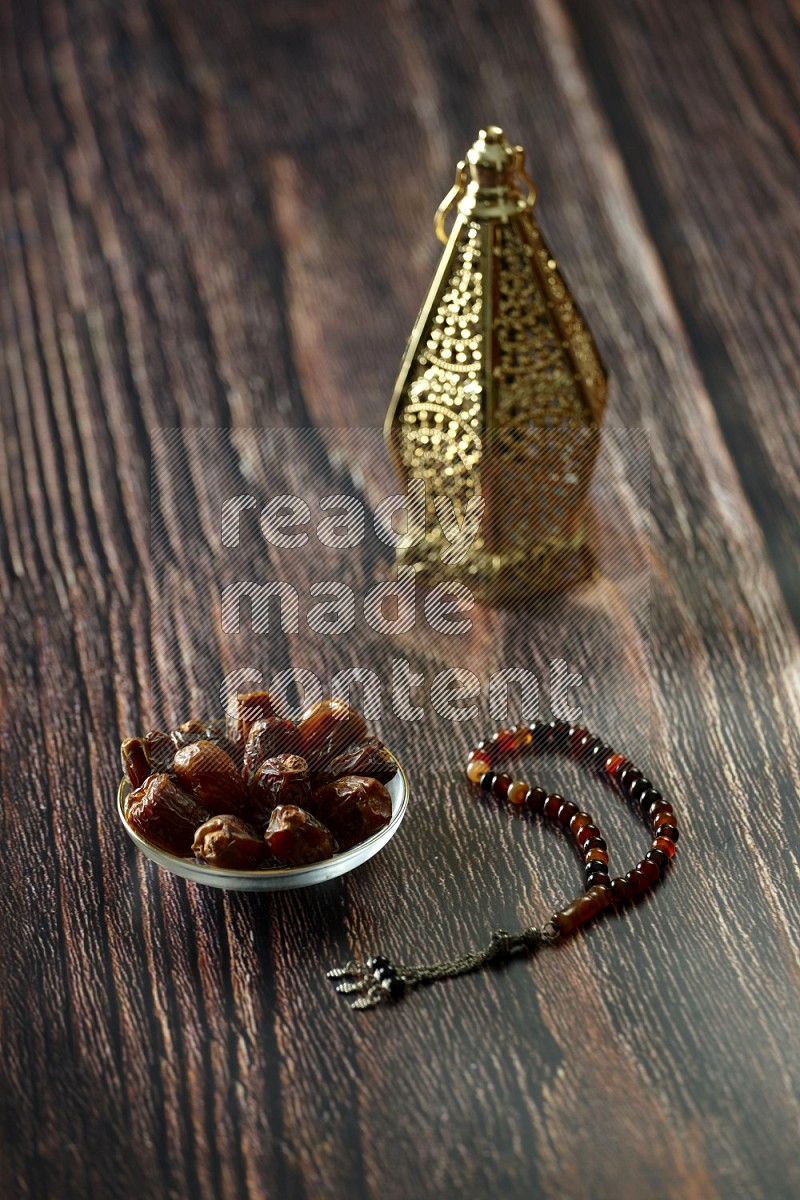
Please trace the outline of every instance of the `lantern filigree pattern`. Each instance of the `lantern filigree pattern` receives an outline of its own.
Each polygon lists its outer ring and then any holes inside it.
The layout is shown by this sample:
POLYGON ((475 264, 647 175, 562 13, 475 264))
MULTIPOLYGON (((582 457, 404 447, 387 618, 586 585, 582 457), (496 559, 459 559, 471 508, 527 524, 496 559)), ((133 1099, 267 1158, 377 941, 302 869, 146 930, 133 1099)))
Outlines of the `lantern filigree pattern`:
POLYGON ((455 205, 456 215, 440 265, 410 339, 386 422, 387 442, 403 479, 422 479, 426 485, 426 530, 412 531, 398 556, 431 579, 460 576, 483 598, 500 603, 586 578, 584 511, 606 398, 607 379, 590 333, 531 214, 536 190, 524 171, 523 151, 508 144, 500 128, 488 127, 458 165, 455 184, 437 213, 437 231, 443 238, 445 216, 455 205), (485 510, 479 532, 462 562, 447 563, 447 542, 432 506, 437 495, 449 498, 459 520, 472 497, 482 497, 485 510))

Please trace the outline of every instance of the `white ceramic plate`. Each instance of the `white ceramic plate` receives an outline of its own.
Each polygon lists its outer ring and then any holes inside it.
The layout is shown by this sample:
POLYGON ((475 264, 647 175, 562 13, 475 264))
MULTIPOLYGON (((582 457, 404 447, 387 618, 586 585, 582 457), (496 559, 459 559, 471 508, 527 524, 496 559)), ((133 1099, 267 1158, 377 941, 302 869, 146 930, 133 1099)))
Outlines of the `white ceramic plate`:
POLYGON ((408 802, 408 781, 399 761, 397 774, 385 785, 392 799, 392 816, 390 822, 375 835, 351 849, 319 863, 293 868, 250 870, 226 870, 170 854, 149 843, 130 827, 124 816, 124 802, 130 790, 130 784, 126 778, 121 779, 117 799, 118 815, 128 835, 143 854, 165 870, 203 885, 232 890, 257 891, 279 891, 311 886, 347 873, 377 854, 396 833, 405 814, 408 802))

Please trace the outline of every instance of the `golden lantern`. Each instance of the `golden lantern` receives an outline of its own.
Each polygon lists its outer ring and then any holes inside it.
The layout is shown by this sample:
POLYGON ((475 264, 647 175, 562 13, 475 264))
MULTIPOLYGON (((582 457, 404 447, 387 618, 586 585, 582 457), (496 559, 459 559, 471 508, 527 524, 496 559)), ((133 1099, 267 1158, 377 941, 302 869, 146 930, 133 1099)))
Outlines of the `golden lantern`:
POLYGON ((497 604, 578 582, 592 572, 586 532, 586 498, 599 445, 599 431, 607 395, 607 378, 591 335, 532 216, 537 190, 524 170, 524 150, 508 143, 500 127, 486 127, 457 167, 455 184, 437 211, 434 228, 446 247, 409 341, 386 420, 385 435, 396 467, 407 487, 413 480, 420 498, 424 482, 424 529, 421 516, 398 550, 398 561, 413 567, 429 582, 458 578, 478 597, 497 604), (455 220, 448 238, 445 218, 455 206, 455 220))

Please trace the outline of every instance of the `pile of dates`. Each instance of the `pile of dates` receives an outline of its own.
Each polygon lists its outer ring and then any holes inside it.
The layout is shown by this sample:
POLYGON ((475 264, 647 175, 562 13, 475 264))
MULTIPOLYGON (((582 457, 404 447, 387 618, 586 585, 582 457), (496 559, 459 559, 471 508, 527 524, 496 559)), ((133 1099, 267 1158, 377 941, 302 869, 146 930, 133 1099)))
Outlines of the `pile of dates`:
POLYGON ((192 719, 170 733, 155 731, 123 741, 121 748, 123 769, 131 787, 123 808, 127 822, 136 833, 158 848, 181 857, 192 857, 215 868, 250 870, 301 866, 325 860, 370 838, 390 821, 393 806, 385 785, 398 770, 394 759, 377 738, 368 736, 364 718, 340 699, 322 700, 307 709, 296 724, 277 716, 270 693, 257 692, 232 696, 223 719, 206 723, 192 719))

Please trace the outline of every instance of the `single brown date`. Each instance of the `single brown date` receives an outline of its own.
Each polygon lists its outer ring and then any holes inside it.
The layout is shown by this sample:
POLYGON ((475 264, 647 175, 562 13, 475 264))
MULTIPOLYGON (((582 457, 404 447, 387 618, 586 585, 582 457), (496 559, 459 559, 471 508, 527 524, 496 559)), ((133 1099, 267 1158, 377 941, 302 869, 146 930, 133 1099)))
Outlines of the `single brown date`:
POLYGON ((275 858, 284 866, 300 866, 322 861, 331 857, 336 852, 336 843, 331 832, 308 812, 299 807, 287 804, 275 807, 265 834, 265 843, 275 858))
POLYGON ((144 739, 146 750, 152 773, 165 773, 171 770, 174 758, 175 746, 170 735, 159 730, 152 730, 145 735, 144 739))
POLYGON ((397 763, 377 737, 371 737, 340 754, 330 761, 321 774, 320 783, 337 779, 347 775, 353 775, 373 778, 383 783, 388 782, 397 772, 397 763))
POLYGON ((183 857, 190 855, 196 828, 208 819, 209 812, 197 802, 195 798, 180 787, 167 774, 155 774, 150 776, 145 784, 130 793, 125 806, 125 816, 130 826, 147 841, 168 852, 183 857))
POLYGON ((182 786, 192 791, 198 801, 212 813, 231 813, 247 816, 248 808, 247 792, 243 780, 230 756, 220 747, 208 741, 199 741, 180 748, 175 755, 173 770, 182 786))
POLYGON ((263 863, 267 855, 267 848, 263 838, 249 825, 238 817, 230 814, 214 815, 198 828, 195 833, 192 849, 196 857, 212 866, 227 869, 255 869, 263 863))
POLYGON ((206 728, 205 723, 197 719, 190 719, 183 723, 173 730, 170 735, 176 749, 183 747, 205 739, 205 732, 206 728))
POLYGON ((143 737, 126 738, 121 745, 121 755, 123 768, 126 776, 133 787, 140 787, 151 774, 170 772, 173 763, 175 748, 170 736, 159 731, 152 731, 143 737))
POLYGON ((124 739, 121 745, 121 758, 124 772, 133 789, 141 787, 152 772, 148 755, 145 739, 137 737, 124 739))
POLYGON ((253 692, 251 693, 240 693, 229 697, 226 709, 226 725, 228 737, 235 742, 245 742, 251 726, 257 721, 275 716, 272 698, 268 692, 253 692))
POLYGON ((376 779, 357 776, 345 776, 315 788, 308 806, 310 812, 333 831, 341 850, 348 849, 365 840, 389 823, 392 813, 391 797, 383 784, 376 779))
POLYGON ((206 723, 204 730, 203 740, 211 742, 221 747, 233 760, 238 770, 242 768, 245 739, 235 740, 229 737, 225 717, 206 723))
POLYGON ((258 769, 251 783, 249 792, 254 814, 264 821, 268 820, 271 810, 279 805, 294 805, 302 808, 311 795, 309 770, 305 759, 293 754, 285 754, 264 760, 258 769))
POLYGON ((322 700, 309 707, 302 715, 298 725, 303 741, 303 754, 313 772, 325 769, 330 761, 354 741, 363 739, 367 731, 363 717, 341 699, 322 700))
POLYGON ((171 732, 170 736, 175 749, 202 741, 207 741, 219 746, 232 758, 238 768, 241 767, 244 745, 242 741, 238 742, 231 740, 228 736, 226 721, 223 717, 209 722, 192 719, 179 726, 171 732))
POLYGON ((265 760, 283 754, 298 755, 302 747, 302 737, 297 727, 290 721, 275 717, 269 717, 255 722, 250 728, 244 752, 242 772, 245 783, 250 785, 258 769, 265 760))

